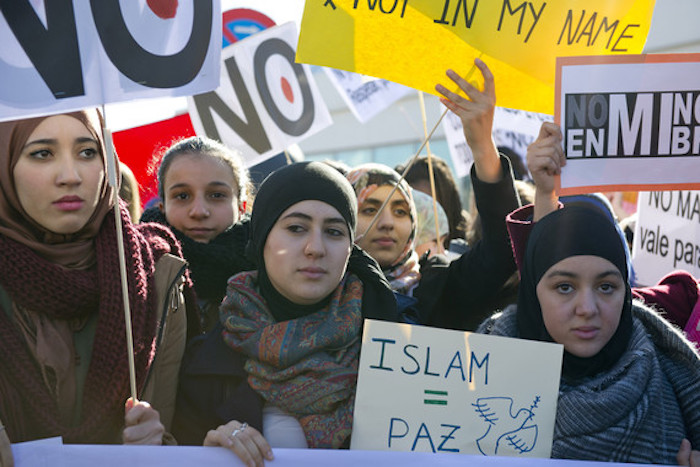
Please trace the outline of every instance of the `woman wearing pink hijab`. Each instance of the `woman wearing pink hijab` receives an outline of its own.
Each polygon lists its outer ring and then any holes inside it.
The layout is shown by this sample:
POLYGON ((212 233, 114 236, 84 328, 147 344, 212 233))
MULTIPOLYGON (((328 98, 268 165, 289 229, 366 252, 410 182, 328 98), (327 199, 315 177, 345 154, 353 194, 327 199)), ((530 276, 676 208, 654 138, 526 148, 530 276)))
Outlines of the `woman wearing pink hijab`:
POLYGON ((185 343, 185 316, 183 294, 185 265, 177 242, 167 229, 154 225, 133 226, 125 205, 116 206, 106 175, 107 158, 101 131, 101 117, 96 109, 0 123, 0 271, 0 352, 7 357, 0 360, 0 454, 1 465, 12 465, 9 443, 61 436, 68 443, 105 443, 160 444, 172 416, 178 367, 185 343), (133 333, 137 391, 140 402, 131 399, 114 209, 120 209, 133 333))

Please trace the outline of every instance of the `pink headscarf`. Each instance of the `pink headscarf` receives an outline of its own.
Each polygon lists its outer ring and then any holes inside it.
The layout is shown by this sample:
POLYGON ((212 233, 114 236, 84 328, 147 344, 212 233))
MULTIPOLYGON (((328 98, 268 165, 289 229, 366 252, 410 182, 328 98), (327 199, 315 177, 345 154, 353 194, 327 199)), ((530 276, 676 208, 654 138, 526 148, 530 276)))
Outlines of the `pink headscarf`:
POLYGON ((415 251, 415 240, 417 228, 417 217, 415 205, 412 197, 411 190, 406 181, 401 179, 400 175, 391 168, 381 164, 369 163, 358 166, 348 173, 347 177, 354 189, 358 199, 358 207, 377 189, 385 185, 394 186, 398 185, 397 191, 401 194, 409 206, 411 225, 411 232, 404 248, 395 261, 387 268, 382 269, 393 290, 408 295, 420 279, 420 270, 417 253, 415 251))
MULTIPOLYGON (((94 263, 95 250, 93 240, 99 230, 106 215, 113 206, 113 189, 109 186, 106 176, 99 187, 99 200, 94 212, 84 227, 74 234, 66 235, 48 231, 29 216, 20 203, 14 179, 14 168, 28 139, 37 126, 49 116, 4 122, 0 122, 0 234, 26 245, 48 260, 66 267, 80 269, 88 267, 94 263)), ((98 143, 103 163, 106 167, 106 151, 102 135, 102 117, 96 109, 61 114, 75 118, 82 122, 98 143)))

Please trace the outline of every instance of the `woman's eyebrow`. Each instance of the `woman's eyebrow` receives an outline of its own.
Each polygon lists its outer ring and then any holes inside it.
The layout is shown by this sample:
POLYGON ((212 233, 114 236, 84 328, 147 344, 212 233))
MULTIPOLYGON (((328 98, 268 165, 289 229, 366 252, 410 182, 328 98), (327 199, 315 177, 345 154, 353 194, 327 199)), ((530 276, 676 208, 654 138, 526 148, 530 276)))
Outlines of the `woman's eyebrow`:
POLYGON ((361 204, 370 204, 374 206, 380 206, 383 202, 383 200, 381 200, 378 198, 373 197, 369 197, 361 204))
POLYGON ((619 270, 615 269, 612 269, 601 273, 596 277, 601 278, 612 275, 612 276, 616 276, 622 278, 622 275, 619 270))
POLYGON ((183 188, 188 188, 190 185, 187 183, 181 182, 183 183, 178 183, 171 185, 168 189, 168 191, 170 191, 183 188))
MULTIPOLYGON (((555 269, 546 274, 546 277, 563 276, 563 277, 574 278, 579 276, 579 274, 575 272, 571 271, 563 270, 557 270, 555 269)), ((622 277, 621 273, 616 269, 612 269, 607 271, 602 272, 596 275, 596 278, 601 278, 612 275, 622 277)))
POLYGON ((29 141, 24 145, 22 149, 24 149, 32 145, 50 145, 57 144, 57 139, 46 138, 44 139, 40 139, 29 141))
POLYGON ((331 218, 327 218, 323 220, 324 223, 329 224, 344 224, 346 223, 344 219, 342 218, 338 218, 335 217, 331 218))
POLYGON ((574 272, 565 270, 558 270, 556 269, 551 271, 546 274, 546 277, 562 276, 564 277, 573 278, 578 277, 578 274, 574 272))
MULTIPOLYGON (((34 140, 27 142, 22 149, 24 149, 32 145, 54 145, 58 143, 58 140, 53 138, 43 138, 34 140)), ((79 137, 75 139, 75 144, 92 143, 96 145, 99 145, 98 141, 91 137, 79 137)))
POLYGON ((283 219, 294 218, 298 218, 309 221, 313 220, 312 216, 305 213, 295 211, 288 214, 281 218, 281 220, 283 219))

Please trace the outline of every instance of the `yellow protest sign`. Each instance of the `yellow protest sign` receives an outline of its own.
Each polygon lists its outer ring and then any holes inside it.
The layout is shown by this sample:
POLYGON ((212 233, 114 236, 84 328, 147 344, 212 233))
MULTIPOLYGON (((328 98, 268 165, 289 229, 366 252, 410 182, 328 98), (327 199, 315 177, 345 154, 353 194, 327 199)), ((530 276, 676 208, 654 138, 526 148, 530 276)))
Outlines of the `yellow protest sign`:
POLYGON ((498 105, 513 108, 552 114, 554 109, 554 81, 556 56, 621 54, 637 54, 642 51, 650 26, 655 0, 569 0, 565 2, 506 0, 306 0, 296 61, 352 71, 393 81, 433 94, 435 83, 449 83, 443 72, 450 67, 464 76, 471 69, 474 58, 480 56, 493 71, 496 79, 498 105))

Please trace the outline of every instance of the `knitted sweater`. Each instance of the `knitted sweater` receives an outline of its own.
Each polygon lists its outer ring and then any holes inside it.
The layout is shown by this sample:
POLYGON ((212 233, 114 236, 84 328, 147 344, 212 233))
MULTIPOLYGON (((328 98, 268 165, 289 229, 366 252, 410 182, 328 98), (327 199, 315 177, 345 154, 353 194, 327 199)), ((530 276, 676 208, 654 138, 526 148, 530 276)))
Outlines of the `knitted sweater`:
MULTIPOLYGON (((633 331, 627 351, 611 369, 593 377, 577 381, 561 380, 552 450, 552 458, 622 462, 675 464, 677 452, 684 437, 689 439, 694 448, 700 447, 700 358, 690 343, 673 327, 644 305, 636 303, 633 307, 633 331)), ((476 332, 517 338, 516 318, 516 305, 486 320, 476 332)))

